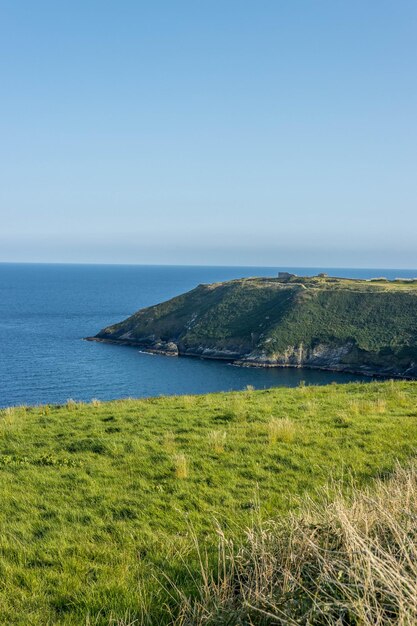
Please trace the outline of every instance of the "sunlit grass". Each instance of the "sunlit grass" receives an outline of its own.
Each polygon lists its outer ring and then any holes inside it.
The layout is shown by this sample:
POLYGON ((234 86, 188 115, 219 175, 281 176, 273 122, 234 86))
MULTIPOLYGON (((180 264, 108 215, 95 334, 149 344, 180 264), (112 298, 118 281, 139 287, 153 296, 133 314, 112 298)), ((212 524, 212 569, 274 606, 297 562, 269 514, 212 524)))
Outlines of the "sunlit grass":
POLYGON ((273 418, 268 422, 268 427, 269 443, 274 444, 280 442, 290 443, 294 440, 296 429, 294 422, 286 418, 273 418))
POLYGON ((227 437, 227 431, 222 431, 214 430, 209 433, 208 438, 210 444, 215 453, 220 453, 224 452, 224 449, 227 437))
POLYGON ((182 480, 188 478, 188 464, 186 456, 183 454, 179 454, 174 456, 174 469, 176 478, 182 480))
POLYGON ((172 608, 170 596, 160 586, 166 575, 189 594, 194 588, 194 578, 199 566, 194 553, 193 532, 207 550, 209 567, 217 564, 216 522, 232 530, 238 540, 240 531, 249 525, 260 503, 263 515, 285 516, 296 509, 307 494, 312 497, 331 479, 363 485, 376 476, 389 474, 398 459, 403 462, 415 454, 417 442, 417 383, 392 382, 295 388, 141 400, 81 403, 69 401, 62 406, 16 407, 0 411, 0 624, 65 625, 141 623, 143 615, 152 615, 147 624, 168 625, 172 608))

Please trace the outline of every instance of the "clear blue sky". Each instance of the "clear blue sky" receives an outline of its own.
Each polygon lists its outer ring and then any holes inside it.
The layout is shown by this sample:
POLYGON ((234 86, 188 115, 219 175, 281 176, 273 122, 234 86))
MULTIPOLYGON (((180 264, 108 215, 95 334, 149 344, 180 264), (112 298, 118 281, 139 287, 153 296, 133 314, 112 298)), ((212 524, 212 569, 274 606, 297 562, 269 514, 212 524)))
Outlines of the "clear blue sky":
POLYGON ((417 267, 417 3, 413 0, 238 0, 66 1, 0 0, 0 261, 33 261, 227 264, 395 267, 417 267))

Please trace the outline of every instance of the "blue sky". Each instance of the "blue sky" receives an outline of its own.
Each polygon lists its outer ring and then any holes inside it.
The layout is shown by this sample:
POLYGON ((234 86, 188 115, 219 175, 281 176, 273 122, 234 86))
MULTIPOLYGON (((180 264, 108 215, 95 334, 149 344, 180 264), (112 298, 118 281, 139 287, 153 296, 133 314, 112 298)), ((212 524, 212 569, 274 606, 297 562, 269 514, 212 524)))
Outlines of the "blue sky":
POLYGON ((44 2, 0 0, 0 261, 29 261, 316 266, 417 267, 417 5, 415 1, 355 0, 289 0, 99 1, 44 2))

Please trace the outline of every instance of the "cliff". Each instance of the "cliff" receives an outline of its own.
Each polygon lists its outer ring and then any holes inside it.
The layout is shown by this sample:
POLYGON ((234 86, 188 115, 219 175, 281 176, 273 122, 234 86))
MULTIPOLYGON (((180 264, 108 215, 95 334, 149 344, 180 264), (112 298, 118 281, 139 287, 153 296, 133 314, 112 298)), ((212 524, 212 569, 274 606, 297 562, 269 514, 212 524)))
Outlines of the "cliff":
POLYGON ((249 278, 208 285, 200 285, 191 291, 160 304, 140 310, 126 320, 104 329, 91 339, 136 345, 146 350, 171 355, 184 355, 231 360, 241 365, 270 367, 279 366, 308 367, 412 378, 417 378, 417 281, 389 281, 382 279, 370 281, 333 278, 323 275, 315 277, 298 277, 289 275, 278 278, 249 278))

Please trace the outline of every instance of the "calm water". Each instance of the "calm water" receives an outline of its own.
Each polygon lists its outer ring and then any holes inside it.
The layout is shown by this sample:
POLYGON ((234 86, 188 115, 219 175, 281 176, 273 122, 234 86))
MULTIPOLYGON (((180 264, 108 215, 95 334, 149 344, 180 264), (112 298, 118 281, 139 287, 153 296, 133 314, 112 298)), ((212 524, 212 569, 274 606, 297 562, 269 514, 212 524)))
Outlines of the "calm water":
MULTIPOLYGON (((133 347, 109 345, 82 341, 83 337, 95 334, 103 327, 123 319, 138 309, 164 300, 194 287, 198 284, 254 275, 274 276, 278 270, 289 268, 203 267, 54 265, 0 264, 0 407, 22 404, 61 403, 70 398, 87 401, 96 398, 104 400, 130 396, 141 397, 171 394, 199 393, 243 388, 249 384, 259 388, 281 385, 296 386, 303 379, 309 384, 324 384, 333 381, 343 382, 361 379, 357 376, 308 370, 239 368, 226 363, 187 358, 173 358, 143 354, 133 347)), ((294 268, 297 274, 313 274, 325 270, 334 275, 357 277, 385 276, 389 278, 416 276, 417 271, 383 270, 335 270, 323 268, 294 268)))

